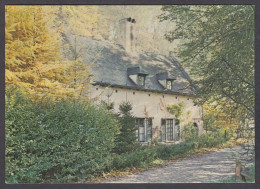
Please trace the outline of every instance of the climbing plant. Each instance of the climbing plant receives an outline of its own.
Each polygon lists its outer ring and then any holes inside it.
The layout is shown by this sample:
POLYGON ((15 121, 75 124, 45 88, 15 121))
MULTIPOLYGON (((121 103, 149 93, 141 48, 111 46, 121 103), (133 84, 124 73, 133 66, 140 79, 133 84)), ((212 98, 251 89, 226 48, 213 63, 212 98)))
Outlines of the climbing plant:
POLYGON ((183 111, 185 104, 186 103, 182 102, 176 105, 168 105, 166 108, 169 113, 173 115, 175 115, 176 119, 179 119, 183 113, 183 111))

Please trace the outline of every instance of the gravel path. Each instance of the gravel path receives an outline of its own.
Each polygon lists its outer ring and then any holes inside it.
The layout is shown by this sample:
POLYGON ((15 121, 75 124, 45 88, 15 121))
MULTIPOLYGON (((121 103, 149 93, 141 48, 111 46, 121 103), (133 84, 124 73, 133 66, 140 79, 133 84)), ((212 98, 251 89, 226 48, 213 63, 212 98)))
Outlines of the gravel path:
POLYGON ((235 171, 235 161, 234 154, 238 154, 242 151, 242 147, 237 146, 236 147, 223 149, 215 152, 211 152, 191 159, 180 160, 172 164, 170 164, 160 168, 144 171, 137 174, 130 175, 126 177, 122 177, 115 180, 103 181, 103 183, 205 183, 219 180, 234 175, 235 171))

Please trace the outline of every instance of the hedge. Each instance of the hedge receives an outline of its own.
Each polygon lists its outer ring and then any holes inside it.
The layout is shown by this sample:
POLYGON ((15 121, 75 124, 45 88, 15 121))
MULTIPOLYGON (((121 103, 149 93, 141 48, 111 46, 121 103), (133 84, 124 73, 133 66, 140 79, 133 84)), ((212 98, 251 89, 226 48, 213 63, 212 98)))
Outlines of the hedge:
POLYGON ((111 151, 114 146, 114 139, 119 130, 118 122, 110 112, 102 108, 96 107, 88 103, 71 102, 66 100, 61 100, 55 103, 49 102, 45 103, 33 102, 25 95, 20 92, 14 94, 6 92, 6 118, 5 122, 6 134, 6 181, 9 183, 33 183, 54 182, 56 183, 78 181, 93 177, 99 173, 107 170, 112 161, 111 156, 111 151))

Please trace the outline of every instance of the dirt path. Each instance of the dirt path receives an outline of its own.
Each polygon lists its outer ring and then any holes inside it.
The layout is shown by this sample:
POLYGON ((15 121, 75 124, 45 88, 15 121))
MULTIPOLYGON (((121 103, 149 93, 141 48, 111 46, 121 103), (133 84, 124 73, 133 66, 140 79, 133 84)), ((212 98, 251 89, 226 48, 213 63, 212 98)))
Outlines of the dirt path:
POLYGON ((236 146, 237 147, 222 149, 215 152, 208 153, 192 159, 188 159, 180 160, 174 163, 160 168, 144 171, 140 173, 127 176, 128 177, 122 177, 115 180, 103 181, 103 183, 205 183, 219 180, 234 175, 235 171, 235 153, 237 158, 243 148, 236 146))

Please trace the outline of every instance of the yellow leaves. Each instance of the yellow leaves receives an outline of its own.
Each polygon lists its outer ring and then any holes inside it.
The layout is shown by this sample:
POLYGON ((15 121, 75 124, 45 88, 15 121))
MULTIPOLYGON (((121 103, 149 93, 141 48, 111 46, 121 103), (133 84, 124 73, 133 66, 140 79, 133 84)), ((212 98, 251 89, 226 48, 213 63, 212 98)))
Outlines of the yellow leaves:
POLYGON ((5 78, 7 79, 5 79, 7 83, 13 83, 19 81, 19 79, 16 75, 16 74, 8 70, 6 70, 5 73, 5 78))
POLYGON ((163 160, 159 159, 157 159, 152 162, 152 163, 156 165, 160 165, 164 163, 163 160))
MULTIPOLYGON (((6 54, 5 58, 6 70, 6 84, 14 84, 27 89, 33 99, 38 99, 41 97, 46 96, 56 98, 56 97, 81 98, 87 100, 85 91, 88 90, 88 85, 91 78, 89 76, 89 66, 84 63, 78 58, 77 60, 65 60, 61 55, 62 51, 61 34, 61 27, 55 24, 59 24, 53 15, 59 11, 60 7, 46 6, 6 6, 6 29, 6 54)), ((69 19, 69 24, 74 18, 75 25, 72 24, 72 28, 79 28, 86 29, 85 25, 91 28, 93 28, 96 22, 96 17, 97 9, 88 7, 83 8, 85 12, 89 10, 87 18, 85 19, 76 20, 82 17, 82 12, 78 12, 79 8, 74 7, 74 12, 72 17, 70 13, 67 15, 69 19), (93 15, 89 15, 92 11, 93 15)), ((91 33, 92 30, 87 30, 91 33)))
POLYGON ((63 19, 61 24, 63 29, 65 33, 74 34, 92 37, 94 36, 96 38, 100 37, 97 32, 98 28, 97 24, 98 22, 98 6, 62 6, 60 7, 59 8, 59 15, 64 18, 63 19))
POLYGON ((208 122, 209 120, 213 121, 212 124, 213 126, 218 127, 222 127, 226 129, 231 128, 237 127, 239 123, 235 116, 234 118, 232 115, 232 112, 233 110, 231 105, 226 101, 222 100, 222 101, 215 102, 214 105, 210 104, 205 104, 203 105, 204 111, 204 121, 208 122))
POLYGON ((53 94, 58 91, 54 89, 58 86, 63 86, 55 79, 59 77, 62 81, 63 70, 62 65, 57 61, 60 61, 60 53, 59 34, 55 33, 55 29, 53 29, 48 21, 52 19, 51 14, 47 15, 45 10, 40 6, 6 6, 6 13, 6 55, 5 59, 6 65, 6 84, 14 84, 28 89, 29 93, 34 95, 42 93, 40 92, 53 94))

